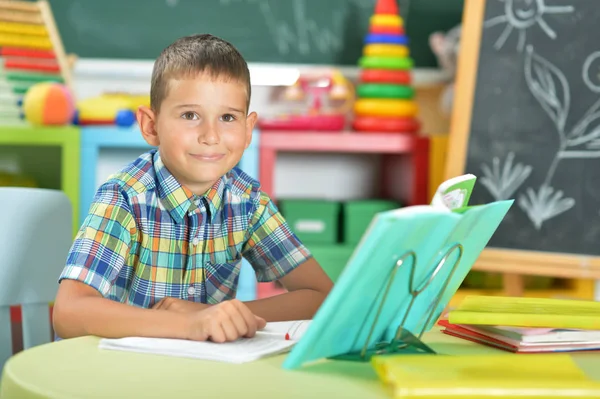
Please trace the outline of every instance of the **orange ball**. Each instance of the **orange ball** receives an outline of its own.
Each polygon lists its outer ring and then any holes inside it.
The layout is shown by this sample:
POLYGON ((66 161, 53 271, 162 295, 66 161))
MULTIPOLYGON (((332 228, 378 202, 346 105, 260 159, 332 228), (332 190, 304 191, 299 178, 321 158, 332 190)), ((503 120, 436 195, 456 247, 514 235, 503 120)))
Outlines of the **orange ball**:
POLYGON ((24 96, 23 103, 23 109, 26 119, 31 123, 35 125, 66 125, 72 122, 75 112, 75 107, 72 95, 67 87, 63 84, 52 82, 43 82, 31 86, 24 96))

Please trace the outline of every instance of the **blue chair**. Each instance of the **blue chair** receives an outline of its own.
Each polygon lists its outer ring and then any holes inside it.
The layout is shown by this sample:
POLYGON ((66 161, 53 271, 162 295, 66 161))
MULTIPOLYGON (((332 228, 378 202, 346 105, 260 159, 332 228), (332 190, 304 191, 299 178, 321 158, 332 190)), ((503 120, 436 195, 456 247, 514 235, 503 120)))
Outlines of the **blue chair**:
POLYGON ((22 316, 23 350, 52 341, 49 305, 54 301, 58 287, 58 278, 64 266, 72 240, 72 204, 63 191, 46 189, 11 187, 0 187, 0 279, 0 369, 12 354, 10 306, 20 305, 22 316))
MULTIPOLYGON (((105 127, 81 127, 81 144, 80 199, 79 224, 83 223, 97 189, 96 172, 102 150, 140 149, 140 154, 152 148, 144 140, 137 126, 126 128, 113 126, 105 127)), ((243 260, 238 286, 237 298, 243 301, 256 300, 256 279, 253 269, 247 261, 243 260)), ((255 130, 252 142, 238 165, 242 170, 254 178, 258 179, 258 170, 259 134, 255 130)))

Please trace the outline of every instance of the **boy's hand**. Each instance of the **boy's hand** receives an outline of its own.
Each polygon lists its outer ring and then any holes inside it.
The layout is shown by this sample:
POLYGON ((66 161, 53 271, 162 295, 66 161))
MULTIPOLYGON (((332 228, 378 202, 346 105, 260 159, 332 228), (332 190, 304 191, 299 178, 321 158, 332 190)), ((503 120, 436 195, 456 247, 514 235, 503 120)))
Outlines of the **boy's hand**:
POLYGON ((203 310, 211 306, 211 305, 193 302, 176 298, 170 297, 164 297, 153 305, 151 309, 164 310, 168 310, 183 313, 191 312, 195 312, 203 310))
POLYGON ((236 299, 232 299, 212 306, 206 309, 196 313, 192 317, 189 332, 189 339, 199 341, 204 341, 209 340, 219 343, 229 341, 234 341, 242 337, 253 337, 257 330, 263 329, 267 322, 262 318, 254 315, 244 303, 236 299))

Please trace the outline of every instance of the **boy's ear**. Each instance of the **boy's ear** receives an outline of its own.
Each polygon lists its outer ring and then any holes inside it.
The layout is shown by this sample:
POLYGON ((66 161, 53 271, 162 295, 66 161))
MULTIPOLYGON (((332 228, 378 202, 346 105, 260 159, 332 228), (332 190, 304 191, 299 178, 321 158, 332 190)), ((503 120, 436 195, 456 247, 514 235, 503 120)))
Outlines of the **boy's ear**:
POLYGON ((143 137, 148 144, 152 146, 159 146, 159 138, 156 129, 156 115, 152 109, 146 106, 139 106, 136 115, 137 120, 143 137))
POLYGON ((257 114, 256 112, 252 112, 247 116, 246 123, 246 142, 245 149, 246 147, 247 149, 250 144, 252 139, 252 135, 255 125, 257 121, 257 114))

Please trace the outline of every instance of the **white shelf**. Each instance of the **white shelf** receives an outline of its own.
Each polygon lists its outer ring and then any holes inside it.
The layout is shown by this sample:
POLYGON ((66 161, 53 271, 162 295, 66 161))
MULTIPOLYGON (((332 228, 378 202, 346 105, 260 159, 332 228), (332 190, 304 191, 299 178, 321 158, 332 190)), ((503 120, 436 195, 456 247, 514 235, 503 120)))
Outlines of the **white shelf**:
MULTIPOLYGON (((133 80, 150 80, 154 61, 148 60, 99 59, 94 58, 81 58, 76 61, 73 74, 79 79, 90 79, 133 80)), ((252 83, 255 86, 282 86, 294 83, 299 73, 310 70, 314 71, 322 69, 338 68, 348 79, 355 80, 359 75, 359 67, 295 64, 249 63, 252 83)), ((413 86, 417 88, 441 84, 448 82, 449 76, 438 68, 414 68, 413 73, 413 86)))

